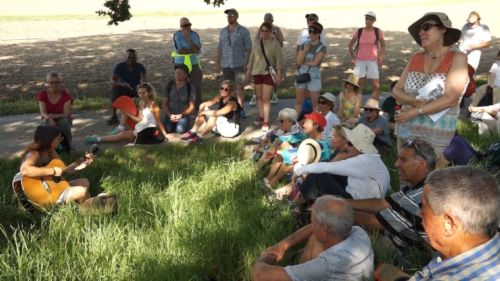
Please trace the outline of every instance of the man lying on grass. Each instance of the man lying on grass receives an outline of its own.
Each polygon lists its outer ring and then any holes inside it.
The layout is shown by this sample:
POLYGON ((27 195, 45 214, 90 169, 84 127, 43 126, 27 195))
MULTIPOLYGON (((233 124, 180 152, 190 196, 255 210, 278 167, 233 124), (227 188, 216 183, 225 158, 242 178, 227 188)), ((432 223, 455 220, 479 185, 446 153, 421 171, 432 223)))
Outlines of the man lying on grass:
POLYGON ((254 281, 271 280, 332 280, 340 278, 344 280, 369 280, 373 275, 373 253, 369 237, 363 229, 357 226, 353 226, 353 211, 347 202, 343 199, 328 195, 324 195, 316 200, 313 206, 311 216, 312 223, 309 228, 301 229, 268 249, 258 258, 252 270, 252 276, 254 281), (282 267, 273 265, 281 260, 288 249, 308 239, 316 241, 307 244, 302 256, 300 264, 291 266, 282 267))

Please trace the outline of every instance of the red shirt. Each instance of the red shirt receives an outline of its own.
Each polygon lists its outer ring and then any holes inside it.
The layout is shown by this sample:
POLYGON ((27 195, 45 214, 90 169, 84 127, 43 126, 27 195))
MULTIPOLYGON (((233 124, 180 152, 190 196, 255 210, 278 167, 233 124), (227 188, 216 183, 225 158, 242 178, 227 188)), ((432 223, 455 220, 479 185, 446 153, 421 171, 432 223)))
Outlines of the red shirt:
POLYGON ((49 101, 49 99, 48 94, 46 90, 41 92, 37 94, 37 101, 45 103, 47 113, 50 114, 63 114, 64 112, 64 104, 68 101, 70 101, 71 105, 73 103, 73 99, 69 93, 65 90, 63 88, 62 93, 60 99, 54 104, 49 101))

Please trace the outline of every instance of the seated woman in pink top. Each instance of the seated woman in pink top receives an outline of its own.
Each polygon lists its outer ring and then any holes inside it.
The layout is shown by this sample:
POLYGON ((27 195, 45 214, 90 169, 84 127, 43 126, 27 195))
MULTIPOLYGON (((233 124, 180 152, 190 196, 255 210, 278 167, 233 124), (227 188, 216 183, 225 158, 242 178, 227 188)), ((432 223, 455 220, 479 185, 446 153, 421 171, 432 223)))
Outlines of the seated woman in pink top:
POLYGON ((47 89, 37 94, 37 98, 40 110, 41 120, 41 125, 53 125, 57 127, 61 130, 63 137, 62 146, 67 153, 73 149, 71 127, 72 125, 71 110, 73 99, 67 90, 62 88, 62 82, 61 75, 57 72, 54 71, 47 74, 46 83, 47 89))

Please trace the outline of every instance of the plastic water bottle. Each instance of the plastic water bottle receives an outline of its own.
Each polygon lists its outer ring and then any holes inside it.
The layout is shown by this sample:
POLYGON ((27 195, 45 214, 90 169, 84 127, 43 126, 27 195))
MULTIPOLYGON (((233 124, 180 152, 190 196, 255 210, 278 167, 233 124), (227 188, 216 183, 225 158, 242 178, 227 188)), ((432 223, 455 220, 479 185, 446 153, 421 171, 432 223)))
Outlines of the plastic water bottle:
MULTIPOLYGON (((397 123, 397 130, 400 138, 405 140, 409 139, 411 135, 411 131, 409 127, 407 122, 403 122, 401 123, 397 123)), ((401 107, 400 105, 396 105, 395 108, 395 114, 398 115, 399 115, 401 111, 401 107)))

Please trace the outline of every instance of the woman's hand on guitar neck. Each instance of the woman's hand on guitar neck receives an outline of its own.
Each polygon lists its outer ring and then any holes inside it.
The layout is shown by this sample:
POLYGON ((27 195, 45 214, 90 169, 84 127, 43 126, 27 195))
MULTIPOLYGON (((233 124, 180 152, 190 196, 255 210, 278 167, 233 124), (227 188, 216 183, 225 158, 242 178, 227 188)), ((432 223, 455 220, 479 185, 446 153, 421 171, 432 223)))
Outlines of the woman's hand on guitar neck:
POLYGON ((61 177, 63 172, 63 169, 60 167, 52 167, 52 168, 54 172, 53 176, 56 177, 61 177))

